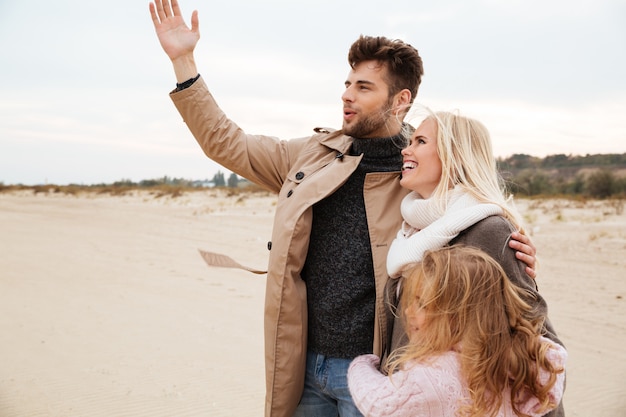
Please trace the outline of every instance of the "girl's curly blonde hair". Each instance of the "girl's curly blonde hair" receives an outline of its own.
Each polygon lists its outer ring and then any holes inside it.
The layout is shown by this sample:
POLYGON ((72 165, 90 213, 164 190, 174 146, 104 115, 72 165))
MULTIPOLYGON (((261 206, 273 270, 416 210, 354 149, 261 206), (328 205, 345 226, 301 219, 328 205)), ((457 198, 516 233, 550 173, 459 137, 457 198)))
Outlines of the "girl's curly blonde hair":
POLYGON ((550 403, 549 391, 555 383, 557 374, 563 372, 562 368, 556 369, 545 356, 551 344, 541 341, 539 337, 545 317, 530 307, 532 303, 526 302, 535 295, 514 285, 508 278, 499 263, 481 250, 465 246, 455 245, 427 252, 421 262, 404 281, 399 308, 423 308, 426 313, 426 324, 410 337, 410 343, 392 353, 389 365, 390 375, 396 370, 405 368, 409 362, 427 362, 434 357, 454 349, 460 352, 461 373, 470 392, 470 398, 465 400, 460 409, 461 416, 495 416, 503 403, 502 392, 510 392, 510 401, 517 416, 524 416, 516 405, 516 396, 527 390, 538 399, 541 405, 539 412, 557 405, 550 403), (545 384, 540 383, 538 375, 540 369, 547 371, 550 376, 545 384))

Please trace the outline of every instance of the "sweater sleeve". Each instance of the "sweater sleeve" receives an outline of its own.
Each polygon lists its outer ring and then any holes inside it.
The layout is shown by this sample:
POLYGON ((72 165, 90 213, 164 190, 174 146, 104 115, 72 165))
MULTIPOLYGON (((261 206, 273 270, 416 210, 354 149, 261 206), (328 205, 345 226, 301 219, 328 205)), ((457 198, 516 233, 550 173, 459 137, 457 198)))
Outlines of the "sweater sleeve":
POLYGON ((374 355, 363 355, 354 359, 348 370, 348 383, 351 394, 358 409, 367 417, 395 417, 424 416, 429 414, 425 408, 425 403, 423 387, 415 378, 411 379, 409 372, 400 371, 395 373, 392 380, 378 371, 379 358, 374 355))
MULTIPOLYGON (((547 353, 547 358, 552 365, 558 369, 565 369, 567 358, 567 351, 560 345, 552 342, 548 339, 542 337, 542 341, 549 343, 551 346, 547 353)), ((542 416, 546 414, 546 409, 540 413, 537 411, 540 405, 538 399, 531 395, 520 397, 519 404, 520 411, 531 416, 542 416)), ((548 394, 551 403, 558 404, 561 402, 565 387, 565 371, 557 374, 556 382, 550 390, 548 394)), ((540 382, 544 384, 548 381, 550 374, 545 370, 541 368, 539 375, 540 382)))

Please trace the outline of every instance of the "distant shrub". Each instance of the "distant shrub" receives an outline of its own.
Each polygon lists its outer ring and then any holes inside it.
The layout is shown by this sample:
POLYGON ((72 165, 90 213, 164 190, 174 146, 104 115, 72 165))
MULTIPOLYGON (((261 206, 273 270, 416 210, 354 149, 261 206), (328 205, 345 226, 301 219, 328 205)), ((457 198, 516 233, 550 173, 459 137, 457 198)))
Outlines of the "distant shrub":
POLYGON ((610 197, 614 192, 614 188, 616 183, 615 178, 612 172, 604 168, 589 175, 586 182, 586 191, 591 197, 602 199, 610 197))

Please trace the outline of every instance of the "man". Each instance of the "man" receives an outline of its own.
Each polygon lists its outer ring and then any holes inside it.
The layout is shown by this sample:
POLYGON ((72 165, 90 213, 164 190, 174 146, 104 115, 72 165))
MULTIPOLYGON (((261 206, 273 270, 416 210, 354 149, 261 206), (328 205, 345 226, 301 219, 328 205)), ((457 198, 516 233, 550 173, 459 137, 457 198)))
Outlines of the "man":
MULTIPOLYGON (((184 22, 176 0, 157 0, 149 6, 160 44, 173 63, 178 86, 171 94, 172 100, 206 155, 228 169, 278 194, 278 200, 270 249, 265 306, 266 416, 361 416, 351 399, 346 380, 347 369, 352 358, 363 353, 381 354, 390 334, 384 317, 383 292, 387 278, 386 257, 389 245, 401 224, 400 203, 406 192, 398 183, 402 158, 400 151, 406 144, 402 120, 416 96, 423 72, 422 63, 417 50, 404 42, 372 37, 361 37, 351 47, 349 54, 351 70, 345 83, 342 130, 334 132, 318 129, 312 137, 283 141, 267 136, 248 135, 226 116, 216 104, 196 68, 193 52, 199 38, 198 11, 192 13, 190 30, 184 22)), ((519 255, 530 267, 534 266, 534 248, 524 236, 516 236, 521 240, 511 245, 527 254, 519 255)))

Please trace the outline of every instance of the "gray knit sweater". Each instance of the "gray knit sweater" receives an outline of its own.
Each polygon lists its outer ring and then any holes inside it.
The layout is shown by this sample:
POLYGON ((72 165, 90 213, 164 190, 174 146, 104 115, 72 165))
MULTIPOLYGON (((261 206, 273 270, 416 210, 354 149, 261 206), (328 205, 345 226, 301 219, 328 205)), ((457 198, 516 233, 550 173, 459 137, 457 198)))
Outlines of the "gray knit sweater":
POLYGON ((401 171, 402 157, 400 153, 402 141, 400 137, 375 139, 355 139, 350 154, 355 156, 364 154, 357 169, 337 191, 313 206, 313 221, 309 248, 302 274, 307 286, 308 320, 308 350, 331 357, 351 359, 361 354, 372 352, 374 332, 375 282, 369 235, 364 203, 363 190, 365 175, 370 172, 382 172, 401 171))

